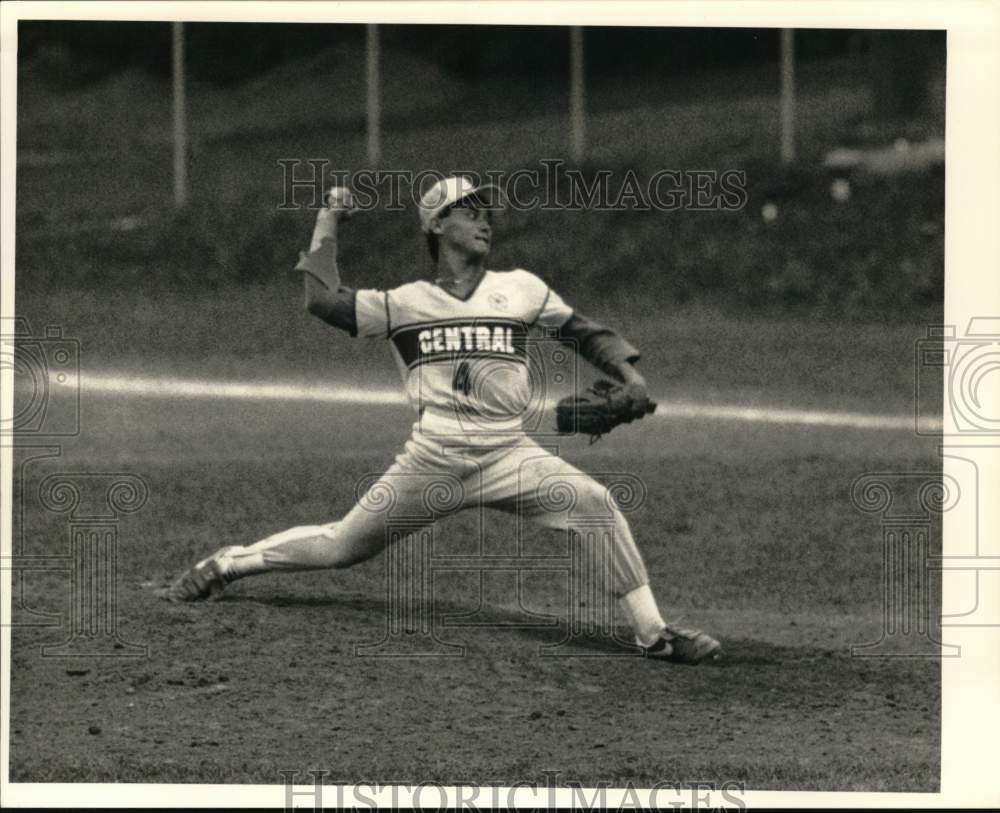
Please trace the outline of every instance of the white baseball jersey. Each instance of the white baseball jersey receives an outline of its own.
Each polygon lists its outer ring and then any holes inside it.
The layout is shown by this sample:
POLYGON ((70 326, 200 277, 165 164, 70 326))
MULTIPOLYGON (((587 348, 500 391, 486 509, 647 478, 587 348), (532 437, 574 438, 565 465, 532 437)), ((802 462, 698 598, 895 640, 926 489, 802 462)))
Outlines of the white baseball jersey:
POLYGON ((523 415, 533 401, 529 373, 529 333, 534 328, 559 328, 574 314, 571 308, 537 276, 521 268, 505 272, 485 271, 476 288, 464 299, 431 282, 422 279, 388 291, 357 290, 355 312, 358 336, 390 338, 409 401, 418 413, 418 429, 426 434, 451 436, 454 440, 475 443, 496 443, 496 435, 521 432, 523 415))

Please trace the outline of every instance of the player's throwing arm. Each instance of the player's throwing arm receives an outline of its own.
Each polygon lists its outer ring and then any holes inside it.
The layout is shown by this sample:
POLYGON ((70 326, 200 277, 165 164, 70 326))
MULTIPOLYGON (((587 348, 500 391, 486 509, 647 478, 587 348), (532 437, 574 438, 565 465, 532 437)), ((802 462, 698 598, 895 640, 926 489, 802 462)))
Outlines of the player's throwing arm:
POLYGON ((309 313, 333 325, 350 331, 354 322, 353 307, 350 301, 352 292, 341 284, 340 273, 337 265, 338 229, 341 222, 350 218, 355 211, 350 190, 344 187, 332 187, 324 196, 324 205, 317 214, 308 254, 303 253, 296 268, 304 272, 305 307, 309 313))

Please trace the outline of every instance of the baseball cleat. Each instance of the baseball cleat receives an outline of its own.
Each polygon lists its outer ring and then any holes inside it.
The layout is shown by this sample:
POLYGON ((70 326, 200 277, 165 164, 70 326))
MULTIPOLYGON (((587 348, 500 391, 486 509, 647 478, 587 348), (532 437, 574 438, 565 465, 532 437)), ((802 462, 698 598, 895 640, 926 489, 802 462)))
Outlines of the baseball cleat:
POLYGON ((229 580, 225 576, 219 560, 227 554, 233 548, 227 547, 220 550, 211 556, 195 565, 179 577, 169 588, 166 595, 167 599, 174 602, 191 602, 203 600, 215 600, 220 596, 229 580))
POLYGON ((714 659, 721 650, 721 642, 698 630, 689 630, 667 626, 656 643, 643 649, 647 657, 663 659, 673 663, 695 665, 707 659, 714 659))

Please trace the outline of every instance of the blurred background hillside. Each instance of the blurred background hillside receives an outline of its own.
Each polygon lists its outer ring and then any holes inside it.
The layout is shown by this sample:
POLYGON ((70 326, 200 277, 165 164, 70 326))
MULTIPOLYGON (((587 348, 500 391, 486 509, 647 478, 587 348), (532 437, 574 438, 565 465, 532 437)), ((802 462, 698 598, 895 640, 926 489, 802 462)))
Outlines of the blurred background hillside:
MULTIPOLYGON (((884 322, 940 318, 943 295, 944 159, 904 160, 944 137, 944 32, 796 31, 796 161, 780 161, 779 30, 594 28, 585 30, 587 155, 580 168, 649 175, 660 169, 745 171, 748 203, 739 211, 509 211, 501 220, 493 267, 527 266, 551 281, 583 307, 631 302, 633 317, 693 305, 748 312, 884 322), (830 152, 845 149, 902 160, 831 166, 830 152)), ((195 297, 219 290, 253 298, 279 291, 290 304, 299 294, 292 266, 308 239, 313 211, 279 211, 284 189, 280 159, 328 159, 331 167, 353 172, 365 166, 365 26, 341 25, 187 24, 186 33, 190 200, 179 212, 172 205, 171 112, 171 32, 169 23, 22 22, 19 29, 17 215, 17 287, 20 312, 50 313, 68 292, 195 297)), ((548 27, 381 26, 382 168, 441 171, 537 168, 539 159, 568 157, 568 29, 548 27)), ((353 219, 342 249, 346 281, 363 287, 395 285, 431 271, 413 211, 377 211, 353 219)))

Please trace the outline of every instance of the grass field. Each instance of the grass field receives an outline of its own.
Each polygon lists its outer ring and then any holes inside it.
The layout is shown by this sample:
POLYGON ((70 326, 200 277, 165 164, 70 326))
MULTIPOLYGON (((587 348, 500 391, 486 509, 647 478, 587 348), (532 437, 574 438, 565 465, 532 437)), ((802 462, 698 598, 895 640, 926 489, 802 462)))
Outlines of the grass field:
MULTIPOLYGON (((641 367, 658 397, 688 396, 720 402, 897 413, 913 412, 916 342, 927 335, 927 325, 941 322, 941 315, 928 314, 928 322, 861 323, 835 317, 766 315, 693 305, 680 306, 651 297, 636 298, 624 291, 582 310, 590 316, 615 328, 642 350, 641 367)), ((43 293, 19 292, 15 311, 29 323, 34 335, 43 335, 47 325, 59 326, 65 335, 78 341, 82 368, 240 380, 307 379, 353 385, 397 385, 399 376, 383 341, 353 341, 307 316, 303 308, 301 281, 297 273, 283 269, 269 285, 227 289, 222 292, 61 289, 43 293)), ((585 382, 596 373, 583 364, 578 373, 585 382)))
MULTIPOLYGON (((64 630, 15 626, 12 655, 11 774, 15 781, 281 782, 278 770, 329 769, 332 781, 542 782, 541 770, 558 770, 567 782, 738 781, 753 789, 935 790, 939 774, 940 667, 937 661, 851 658, 850 644, 877 639, 881 625, 881 550, 879 522, 851 507, 849 485, 865 471, 939 471, 934 441, 908 432, 651 418, 592 446, 574 439, 560 448, 566 459, 594 473, 630 472, 645 482, 649 498, 631 519, 665 612, 714 632, 725 644, 722 660, 693 670, 646 662, 596 639, 560 647, 561 658, 541 653, 565 633, 565 593, 551 574, 527 574, 519 606, 511 576, 487 578, 479 627, 442 627, 441 637, 466 647, 461 658, 357 658, 354 645, 378 642, 386 628, 385 556, 348 571, 260 578, 235 585, 219 604, 175 607, 157 598, 156 590, 194 559, 222 544, 244 543, 293 525, 332 520, 349 509, 358 478, 385 469, 407 435, 411 415, 400 407, 87 396, 82 399, 82 431, 57 458, 27 464, 23 489, 25 554, 56 555, 67 551, 67 518, 39 506, 36 486, 50 472, 132 472, 147 481, 150 501, 120 522, 120 632, 127 641, 149 644, 149 658, 76 661, 40 656, 39 644, 62 641, 64 630), (523 607, 556 618, 557 626, 522 628, 523 607)), ((700 311, 675 313, 660 344, 637 322, 657 396, 669 398, 900 412, 912 397, 912 342, 923 329, 855 330, 845 342, 835 327, 801 321, 743 323, 700 311)), ((254 345, 252 325, 221 332, 219 346, 178 366, 185 353, 162 340, 168 319, 149 318, 151 340, 134 333, 134 356, 103 336, 85 304, 66 307, 68 334, 82 337, 84 369, 129 369, 147 376, 165 372, 259 380, 309 368, 290 351, 293 344, 309 354, 305 317, 285 320, 296 339, 269 354, 254 345), (158 339, 164 352, 140 367, 131 363, 158 339), (289 367, 278 367, 279 352, 289 352, 289 367)), ((393 371, 384 346, 349 360, 350 341, 326 335, 330 361, 312 374, 332 382, 352 364, 365 364, 367 382, 389 380, 393 371)), ((442 619, 475 610, 480 600, 475 574, 443 571, 435 582, 434 613, 442 619)), ((67 612, 66 578, 32 573, 25 578, 25 608, 67 612)), ((468 554, 479 533, 473 514, 464 514, 441 523, 435 553, 468 554)), ((513 523, 501 513, 486 512, 485 552, 513 556, 513 523)), ((564 541, 541 531, 528 539, 528 553, 558 555, 564 541)), ((205 308, 185 313, 185 325, 208 322, 205 308)))

